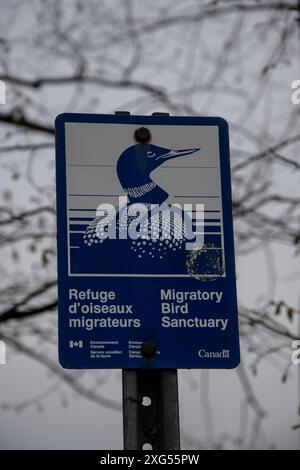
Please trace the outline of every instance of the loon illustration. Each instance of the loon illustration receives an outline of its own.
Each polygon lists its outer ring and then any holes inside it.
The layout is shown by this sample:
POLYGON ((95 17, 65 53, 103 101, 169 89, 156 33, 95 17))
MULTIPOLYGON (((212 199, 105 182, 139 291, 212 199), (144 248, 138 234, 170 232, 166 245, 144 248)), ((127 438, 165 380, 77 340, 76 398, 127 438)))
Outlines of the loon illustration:
POLYGON ((95 272, 118 272, 123 269, 125 273, 129 271, 133 273, 148 272, 159 273, 186 272, 186 258, 185 239, 187 231, 187 217, 180 208, 172 212, 170 221, 169 209, 171 206, 165 202, 170 194, 152 180, 151 173, 160 166, 171 159, 187 156, 197 152, 200 148, 174 150, 162 147, 147 143, 149 144, 138 144, 128 147, 119 157, 116 168, 119 181, 127 198, 127 205, 121 209, 97 216, 87 228, 83 236, 83 253, 82 260, 95 267, 95 272), (139 228, 140 238, 122 236, 133 223, 135 229, 139 228), (115 231, 115 237, 107 236, 115 231), (151 231, 151 237, 146 237, 151 231))

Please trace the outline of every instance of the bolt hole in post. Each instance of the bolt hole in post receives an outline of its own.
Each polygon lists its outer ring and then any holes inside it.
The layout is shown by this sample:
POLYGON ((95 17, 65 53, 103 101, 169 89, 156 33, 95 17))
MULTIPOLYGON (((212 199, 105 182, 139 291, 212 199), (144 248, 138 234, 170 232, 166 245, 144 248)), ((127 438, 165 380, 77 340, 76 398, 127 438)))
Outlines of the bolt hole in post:
POLYGON ((142 450, 149 451, 149 450, 153 450, 153 446, 149 443, 144 443, 142 447, 142 450))
POLYGON ((146 396, 145 395, 142 399, 142 406, 149 407, 151 405, 152 401, 150 397, 146 396))

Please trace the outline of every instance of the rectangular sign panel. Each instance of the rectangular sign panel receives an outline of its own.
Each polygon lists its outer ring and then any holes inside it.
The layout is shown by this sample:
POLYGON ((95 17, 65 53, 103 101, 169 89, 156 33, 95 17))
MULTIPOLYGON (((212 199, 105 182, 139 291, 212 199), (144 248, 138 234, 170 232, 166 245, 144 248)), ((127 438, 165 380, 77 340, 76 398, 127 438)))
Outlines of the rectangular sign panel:
POLYGON ((227 122, 220 118, 153 116, 63 114, 56 118, 57 164, 57 202, 59 325, 59 353, 61 365, 70 368, 231 368, 239 364, 239 344, 233 234, 228 132, 227 122))

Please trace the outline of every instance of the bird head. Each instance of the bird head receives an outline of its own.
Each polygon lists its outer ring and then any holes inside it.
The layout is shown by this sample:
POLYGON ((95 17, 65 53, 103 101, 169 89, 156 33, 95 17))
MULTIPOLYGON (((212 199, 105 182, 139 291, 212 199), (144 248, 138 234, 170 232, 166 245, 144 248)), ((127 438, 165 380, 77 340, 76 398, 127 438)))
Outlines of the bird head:
POLYGON ((138 187, 150 182, 151 180, 150 176, 151 172, 167 161, 172 159, 189 155, 201 149, 198 148, 188 149, 178 149, 178 150, 166 148, 151 144, 137 144, 126 149, 119 157, 117 165, 117 171, 120 182, 124 189, 125 188, 138 187))

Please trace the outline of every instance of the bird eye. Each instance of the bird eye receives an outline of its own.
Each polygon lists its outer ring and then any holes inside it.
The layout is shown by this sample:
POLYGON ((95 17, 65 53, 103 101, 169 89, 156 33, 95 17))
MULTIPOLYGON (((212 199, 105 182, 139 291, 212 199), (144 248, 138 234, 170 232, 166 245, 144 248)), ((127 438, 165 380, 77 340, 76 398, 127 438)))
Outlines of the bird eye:
POLYGON ((152 158, 156 156, 155 152, 148 151, 147 153, 147 157, 152 158))

